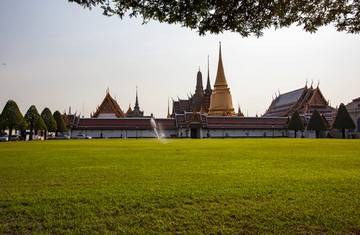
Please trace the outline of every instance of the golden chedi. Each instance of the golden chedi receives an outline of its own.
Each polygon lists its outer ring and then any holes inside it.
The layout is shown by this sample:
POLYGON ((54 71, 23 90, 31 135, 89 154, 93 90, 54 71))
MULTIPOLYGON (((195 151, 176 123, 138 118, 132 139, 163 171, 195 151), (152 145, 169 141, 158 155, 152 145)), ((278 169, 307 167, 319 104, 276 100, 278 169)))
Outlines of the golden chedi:
POLYGON ((222 60, 221 51, 221 44, 220 42, 219 49, 219 58, 217 74, 216 79, 214 86, 214 90, 211 96, 210 101, 210 105, 209 109, 208 116, 236 116, 233 106, 232 101, 232 97, 230 93, 230 88, 228 88, 228 85, 225 77, 222 60))

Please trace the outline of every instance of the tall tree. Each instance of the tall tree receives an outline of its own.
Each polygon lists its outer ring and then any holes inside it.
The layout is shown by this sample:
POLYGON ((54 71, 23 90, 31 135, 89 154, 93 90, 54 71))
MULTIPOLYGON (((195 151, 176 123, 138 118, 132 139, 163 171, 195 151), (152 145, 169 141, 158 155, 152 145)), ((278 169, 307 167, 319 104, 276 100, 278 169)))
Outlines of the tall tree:
POLYGON ((30 133, 29 140, 32 140, 33 138, 33 131, 36 130, 46 130, 47 128, 44 121, 38 112, 35 106, 33 104, 28 110, 26 114, 25 115, 25 119, 27 123, 29 130, 30 128, 30 133))
POLYGON ((276 0, 269 0, 265 1, 255 0, 242 0, 238 1, 228 0, 221 1, 207 0, 180 1, 170 0, 115 0, 111 1, 107 0, 67 0, 70 2, 75 2, 85 7, 91 8, 98 5, 104 10, 103 14, 108 16, 117 15, 122 19, 126 16, 134 17, 141 16, 144 23, 154 20, 171 24, 179 24, 184 27, 197 30, 201 36, 208 32, 217 34, 226 31, 236 32, 245 37, 252 35, 252 34, 258 37, 263 35, 264 30, 272 27, 276 29, 289 26, 294 24, 303 26, 304 30, 310 32, 315 32, 319 27, 327 25, 334 25, 338 31, 344 31, 350 33, 360 33, 359 4, 359 0, 350 1, 346 0, 284 0, 280 1, 276 0))
POLYGON ((49 108, 44 108, 44 109, 41 114, 41 116, 44 121, 47 128, 47 130, 45 130, 45 139, 47 139, 47 131, 51 132, 55 132, 57 129, 57 125, 56 121, 53 116, 49 108))
POLYGON ((314 110, 313 114, 312 115, 310 120, 309 121, 307 128, 307 130, 315 130, 316 132, 316 138, 319 138, 319 132, 322 131, 326 131, 327 129, 326 123, 325 122, 323 118, 317 110, 314 110))
POLYGON ((302 122, 301 118, 298 111, 296 110, 291 117, 290 121, 288 125, 288 129, 290 130, 294 130, 294 138, 296 138, 296 135, 297 131, 302 131, 304 130, 304 126, 302 122))
POLYGON ((55 134, 57 137, 58 132, 62 132, 62 133, 67 131, 66 125, 64 121, 62 116, 59 111, 55 111, 53 115, 54 119, 56 120, 57 126, 56 134, 55 134))
POLYGON ((15 101, 11 100, 9 100, 6 104, 0 116, 0 121, 2 128, 6 129, 7 127, 9 130, 9 140, 11 139, 12 131, 13 129, 18 130, 26 130, 27 126, 27 124, 17 105, 15 101))
POLYGON ((345 139, 345 129, 355 129, 356 127, 356 126, 348 111, 346 107, 343 103, 341 103, 337 112, 335 120, 332 127, 334 128, 332 129, 341 129, 342 131, 342 138, 345 139))

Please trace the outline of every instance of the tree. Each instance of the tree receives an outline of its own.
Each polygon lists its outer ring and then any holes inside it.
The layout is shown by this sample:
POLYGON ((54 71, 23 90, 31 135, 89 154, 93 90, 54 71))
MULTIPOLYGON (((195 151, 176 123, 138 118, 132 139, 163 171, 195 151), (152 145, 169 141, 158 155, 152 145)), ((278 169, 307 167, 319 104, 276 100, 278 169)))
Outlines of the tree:
POLYGON ((15 101, 11 100, 9 100, 6 104, 0 116, 0 122, 2 127, 0 127, 4 129, 8 128, 9 130, 9 140, 11 139, 12 131, 13 129, 18 130, 26 130, 27 128, 27 124, 17 105, 15 101))
POLYGON ((52 132, 56 131, 57 129, 57 124, 49 108, 44 108, 44 109, 41 114, 41 116, 44 121, 47 128, 47 130, 45 130, 45 140, 47 137, 47 131, 52 132))
POLYGON ((116 15, 123 19, 127 14, 131 17, 141 16, 143 19, 143 23, 148 23, 151 19, 170 24, 179 24, 184 27, 197 30, 201 36, 209 32, 217 34, 226 31, 237 32, 245 38, 253 34, 258 37, 263 35, 263 30, 273 27, 276 29, 289 26, 295 24, 303 26, 304 30, 308 32, 315 32, 319 27, 331 24, 335 26, 338 31, 344 31, 350 33, 359 33, 360 29, 359 8, 359 0, 350 1, 346 0, 280 0, 282 1, 274 0, 263 1, 257 0, 243 0, 239 1, 227 0, 223 1, 213 0, 195 0, 191 1, 159 0, 155 1, 151 0, 67 0, 70 2, 75 2, 86 8, 91 8, 99 5, 103 10, 103 14, 109 16, 116 15))
POLYGON ((46 130, 47 128, 44 121, 38 112, 35 106, 33 104, 28 110, 26 114, 25 115, 25 119, 27 123, 29 130, 30 128, 30 133, 29 140, 32 140, 33 134, 33 130, 46 130))
POLYGON ((291 117, 290 121, 288 125, 288 129, 290 130, 294 130, 294 138, 296 138, 296 135, 297 131, 301 130, 302 131, 304 130, 304 126, 301 119, 298 111, 295 111, 291 117))
POLYGON ((319 132, 322 131, 326 131, 327 129, 326 123, 325 122, 323 118, 317 110, 314 110, 313 114, 312 115, 310 120, 309 121, 307 128, 307 130, 315 130, 316 132, 316 138, 319 138, 319 132))
POLYGON ((341 103, 337 112, 335 120, 332 127, 334 128, 332 129, 341 129, 342 131, 342 138, 345 139, 345 129, 354 129, 356 128, 355 124, 350 115, 346 107, 343 103, 341 103))
POLYGON ((59 111, 55 111, 53 115, 54 119, 56 120, 57 126, 56 134, 55 134, 57 137, 58 132, 66 132, 67 130, 66 125, 62 117, 62 116, 59 111))

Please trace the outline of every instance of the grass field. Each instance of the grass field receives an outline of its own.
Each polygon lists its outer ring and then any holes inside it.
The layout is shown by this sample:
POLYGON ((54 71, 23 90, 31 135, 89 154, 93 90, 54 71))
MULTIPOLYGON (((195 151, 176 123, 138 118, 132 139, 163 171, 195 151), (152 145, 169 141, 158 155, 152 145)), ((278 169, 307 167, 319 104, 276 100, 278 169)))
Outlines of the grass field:
POLYGON ((248 139, 226 140, 170 140, 163 142, 147 139, 137 140, 77 140, 0 143, 0 233, 178 233, 224 233, 228 234, 245 233, 257 233, 298 234, 321 233, 360 234, 360 140, 302 139, 248 139))

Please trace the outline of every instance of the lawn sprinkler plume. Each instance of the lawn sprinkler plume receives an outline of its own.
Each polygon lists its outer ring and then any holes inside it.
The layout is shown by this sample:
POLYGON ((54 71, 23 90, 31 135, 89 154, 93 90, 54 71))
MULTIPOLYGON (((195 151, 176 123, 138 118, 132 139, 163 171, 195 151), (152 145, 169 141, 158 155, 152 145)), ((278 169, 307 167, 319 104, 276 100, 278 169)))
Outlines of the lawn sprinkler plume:
POLYGON ((158 126, 155 121, 154 118, 151 118, 150 123, 151 121, 151 125, 159 141, 160 140, 165 139, 165 136, 161 129, 161 126, 160 125, 158 126))

